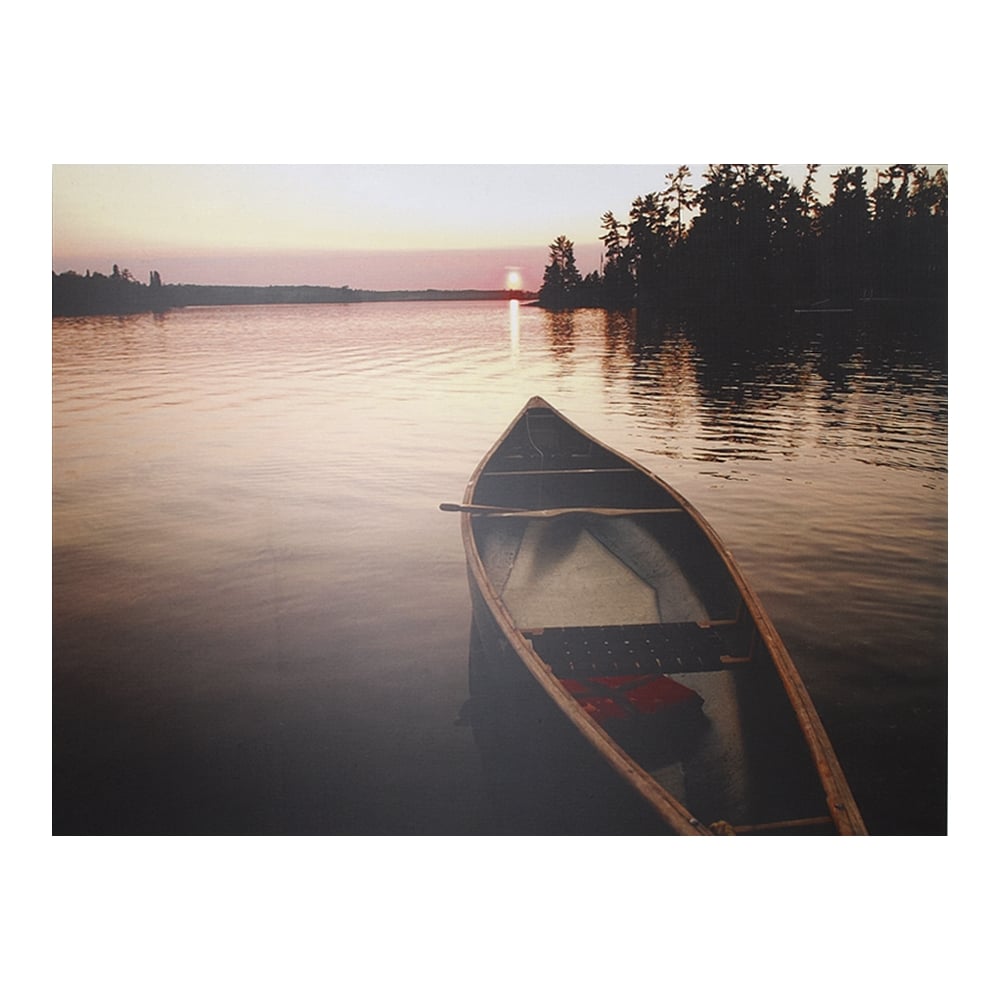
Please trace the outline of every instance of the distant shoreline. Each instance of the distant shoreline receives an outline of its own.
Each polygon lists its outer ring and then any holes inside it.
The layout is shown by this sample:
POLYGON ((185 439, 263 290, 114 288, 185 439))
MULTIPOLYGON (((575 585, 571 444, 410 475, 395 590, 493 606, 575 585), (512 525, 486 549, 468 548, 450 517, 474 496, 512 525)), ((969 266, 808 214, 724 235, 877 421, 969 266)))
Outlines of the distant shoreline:
POLYGON ((537 298, 537 293, 519 290, 445 289, 402 290, 383 291, 321 286, 220 286, 198 285, 166 285, 163 290, 171 297, 178 300, 177 305, 218 304, 263 304, 402 301, 417 301, 524 300, 537 298))
POLYGON ((158 272, 151 272, 149 285, 138 282, 126 271, 121 273, 117 268, 111 277, 88 273, 84 276, 71 272, 53 276, 52 315, 59 316, 154 313, 194 306, 293 304, 341 304, 383 302, 478 301, 535 301, 538 293, 521 290, 439 289, 378 291, 351 288, 347 286, 283 285, 257 286, 179 284, 161 284, 158 272))

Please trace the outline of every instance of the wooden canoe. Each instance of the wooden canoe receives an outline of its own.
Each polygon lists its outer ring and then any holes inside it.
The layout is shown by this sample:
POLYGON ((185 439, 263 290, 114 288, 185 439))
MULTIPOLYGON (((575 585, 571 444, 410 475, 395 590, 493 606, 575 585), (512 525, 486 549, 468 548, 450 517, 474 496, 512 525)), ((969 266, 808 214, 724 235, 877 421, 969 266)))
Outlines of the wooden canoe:
POLYGON ((592 437, 539 397, 532 397, 475 469, 461 504, 442 504, 442 509, 459 510, 478 640, 512 670, 529 677, 652 812, 667 832, 691 835, 774 834, 866 834, 865 825, 825 730, 791 658, 761 604, 713 529, 681 495, 646 469, 592 437))

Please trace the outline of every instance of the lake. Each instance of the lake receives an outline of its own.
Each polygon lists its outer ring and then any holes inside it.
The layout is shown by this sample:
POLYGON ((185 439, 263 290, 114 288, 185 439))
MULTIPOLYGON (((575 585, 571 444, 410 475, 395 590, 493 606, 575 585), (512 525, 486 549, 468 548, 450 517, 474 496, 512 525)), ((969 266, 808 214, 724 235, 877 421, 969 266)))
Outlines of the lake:
POLYGON ((947 827, 947 355, 944 329, 866 316, 800 316, 747 328, 637 330, 629 319, 590 309, 555 316, 513 301, 187 308, 161 315, 53 320, 53 829, 56 834, 247 834, 408 835, 566 832, 539 816, 511 818, 493 792, 469 708, 470 605, 457 515, 438 511, 440 501, 459 501, 474 466, 530 396, 541 395, 596 437, 641 462, 681 491, 717 529, 766 606, 802 674, 873 834, 945 834, 947 827))

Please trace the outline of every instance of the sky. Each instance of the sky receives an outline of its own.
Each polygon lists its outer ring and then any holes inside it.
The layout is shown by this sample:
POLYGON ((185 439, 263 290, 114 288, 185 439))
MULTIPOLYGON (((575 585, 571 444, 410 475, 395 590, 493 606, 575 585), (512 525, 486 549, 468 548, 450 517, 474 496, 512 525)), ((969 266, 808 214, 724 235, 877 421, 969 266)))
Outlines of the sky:
MULTIPOLYGON (((509 268, 519 269, 525 289, 540 287, 551 241, 563 234, 575 243, 577 264, 583 274, 600 267, 600 219, 609 209, 623 222, 635 197, 665 188, 665 176, 679 164, 611 165, 309 165, 61 165, 52 166, 52 270, 109 273, 115 263, 143 282, 156 269, 165 283, 260 285, 310 284, 380 290, 439 288, 504 288, 509 268)), ((805 174, 802 165, 781 165, 795 182, 805 174)), ((705 165, 691 163, 692 182, 699 182, 705 165)), ((841 165, 819 171, 825 179, 841 165)))

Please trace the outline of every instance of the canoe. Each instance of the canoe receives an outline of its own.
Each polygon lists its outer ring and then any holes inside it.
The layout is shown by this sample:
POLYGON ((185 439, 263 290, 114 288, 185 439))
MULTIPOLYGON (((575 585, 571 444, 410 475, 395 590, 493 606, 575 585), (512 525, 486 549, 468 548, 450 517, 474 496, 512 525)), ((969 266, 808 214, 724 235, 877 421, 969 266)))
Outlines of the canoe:
POLYGON ((511 677, 542 693, 569 722, 575 739, 583 738, 665 832, 687 835, 866 834, 865 824, 814 705, 777 631, 717 534, 686 499, 650 471, 592 437, 541 398, 532 397, 476 467, 460 504, 442 504, 441 509, 459 512, 478 641, 511 677))

